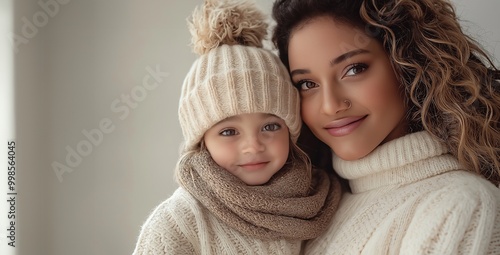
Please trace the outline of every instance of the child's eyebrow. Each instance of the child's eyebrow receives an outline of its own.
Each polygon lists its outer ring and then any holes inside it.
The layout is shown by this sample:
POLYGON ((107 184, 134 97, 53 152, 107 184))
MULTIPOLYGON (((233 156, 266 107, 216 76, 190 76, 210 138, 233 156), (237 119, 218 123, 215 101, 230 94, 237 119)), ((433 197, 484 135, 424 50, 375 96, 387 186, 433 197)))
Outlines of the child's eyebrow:
MULTIPOLYGON (((260 115, 261 119, 265 119, 273 117, 276 118, 281 118, 273 114, 269 113, 257 113, 260 115)), ((241 114, 237 115, 236 115, 228 117, 220 121, 221 122, 226 121, 241 120, 241 114)))
POLYGON ((224 119, 218 122, 220 123, 226 121, 239 120, 241 119, 240 115, 233 115, 235 116, 231 116, 224 119))

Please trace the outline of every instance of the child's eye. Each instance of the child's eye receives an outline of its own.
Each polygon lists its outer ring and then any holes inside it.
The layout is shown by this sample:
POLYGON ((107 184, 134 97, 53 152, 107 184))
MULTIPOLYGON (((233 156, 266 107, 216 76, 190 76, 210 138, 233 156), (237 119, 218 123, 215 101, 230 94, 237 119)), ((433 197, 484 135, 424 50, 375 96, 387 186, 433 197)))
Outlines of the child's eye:
POLYGON ((363 72, 368 68, 368 65, 360 63, 355 63, 357 64, 352 64, 348 69, 345 75, 343 76, 354 76, 363 72))
POLYGON ((222 136, 232 136, 237 135, 237 131, 234 129, 226 129, 222 131, 219 134, 222 136))
POLYGON ((281 129, 281 125, 277 123, 269 123, 271 124, 267 124, 263 127, 263 131, 276 131, 280 129, 281 129))
POLYGON ((300 90, 298 91, 305 91, 311 89, 318 86, 317 85, 317 84, 309 80, 302 80, 298 82, 297 82, 295 86, 300 90))

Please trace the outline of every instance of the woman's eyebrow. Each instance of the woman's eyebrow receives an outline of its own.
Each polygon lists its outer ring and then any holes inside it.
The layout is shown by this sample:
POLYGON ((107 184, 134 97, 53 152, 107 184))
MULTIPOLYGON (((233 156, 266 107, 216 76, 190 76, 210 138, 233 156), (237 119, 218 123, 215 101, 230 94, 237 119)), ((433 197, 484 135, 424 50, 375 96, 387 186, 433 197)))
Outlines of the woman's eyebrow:
POLYGON ((360 54, 365 54, 371 52, 365 49, 357 49, 345 53, 337 57, 330 61, 330 66, 332 66, 340 63, 350 58, 360 54))
MULTIPOLYGON (((335 58, 330 61, 330 66, 332 66, 340 63, 348 59, 357 55, 362 54, 370 53, 370 51, 365 49, 357 49, 350 51, 343 54, 335 58)), ((293 75, 305 74, 310 73, 310 70, 308 69, 295 69, 290 72, 291 77, 295 76, 293 75)))

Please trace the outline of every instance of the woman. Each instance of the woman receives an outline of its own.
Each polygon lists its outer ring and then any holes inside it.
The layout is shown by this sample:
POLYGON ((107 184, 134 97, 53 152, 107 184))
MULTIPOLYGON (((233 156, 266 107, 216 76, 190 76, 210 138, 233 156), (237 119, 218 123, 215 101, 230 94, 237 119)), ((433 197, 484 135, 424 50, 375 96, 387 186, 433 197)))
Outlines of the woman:
MULTIPOLYGON (((451 2, 444 0, 326 0, 277 0, 273 7, 273 16, 277 23, 273 38, 280 55, 301 95, 301 113, 304 122, 316 137, 333 152, 333 167, 336 173, 348 181, 351 190, 343 196, 339 209, 326 233, 307 244, 305 254, 500 254, 500 190, 496 187, 500 181, 500 98, 499 71, 478 44, 463 34, 451 2)), ((321 159, 316 146, 305 140, 303 147, 308 150, 312 159, 321 159)))

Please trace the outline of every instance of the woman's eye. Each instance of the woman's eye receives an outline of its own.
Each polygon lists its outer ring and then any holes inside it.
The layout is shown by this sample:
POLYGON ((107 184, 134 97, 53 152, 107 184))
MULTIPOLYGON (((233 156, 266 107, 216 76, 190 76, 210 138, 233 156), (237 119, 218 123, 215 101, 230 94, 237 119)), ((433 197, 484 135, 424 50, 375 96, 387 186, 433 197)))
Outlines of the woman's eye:
POLYGON ((266 124, 263 129, 265 131, 276 131, 280 129, 281 129, 281 125, 277 123, 272 123, 270 124, 266 124))
POLYGON ((297 81, 296 87, 300 90, 298 91, 303 91, 311 89, 318 86, 313 82, 308 80, 302 80, 298 82, 297 81))
POLYGON ((236 130, 232 129, 228 129, 221 131, 219 134, 222 136, 233 136, 237 134, 236 130))
POLYGON ((352 64, 348 69, 345 75, 343 76, 353 76, 361 73, 365 71, 368 67, 366 64, 356 63, 358 64, 352 64))

